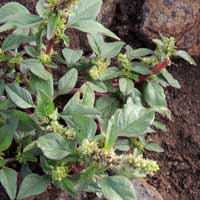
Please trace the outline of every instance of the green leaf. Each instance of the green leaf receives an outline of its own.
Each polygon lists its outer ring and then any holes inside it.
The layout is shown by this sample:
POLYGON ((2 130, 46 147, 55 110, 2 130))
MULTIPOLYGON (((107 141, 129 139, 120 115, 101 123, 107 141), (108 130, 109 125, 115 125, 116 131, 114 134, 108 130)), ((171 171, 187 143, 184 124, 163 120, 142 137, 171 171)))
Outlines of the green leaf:
POLYGON ((119 40, 121 39, 112 32, 103 26, 103 25, 96 21, 92 20, 81 20, 75 23, 71 24, 71 27, 79 30, 83 32, 89 33, 92 34, 100 34, 113 38, 117 40, 119 40))
POLYGON ((7 84, 5 87, 7 94, 14 104, 21 108, 26 109, 26 108, 30 108, 34 107, 34 105, 31 95, 28 91, 28 90, 25 89, 16 84, 7 84))
POLYGON ((149 49, 145 48, 133 49, 129 46, 127 46, 126 49, 127 51, 126 52, 129 60, 131 60, 143 57, 149 55, 153 54, 153 51, 149 49))
POLYGON ((123 47, 125 43, 123 42, 104 42, 102 35, 90 35, 92 34, 88 35, 88 40, 91 47, 95 53, 103 58, 109 58, 107 59, 113 58, 117 55, 118 55, 121 50, 123 47))
POLYGON ((140 74, 144 75, 148 74, 152 74, 152 72, 149 67, 151 66, 141 63, 137 62, 133 62, 132 65, 131 71, 133 71, 140 74))
POLYGON ((177 50, 179 51, 176 51, 176 55, 180 57, 188 62, 192 65, 197 65, 197 64, 193 58, 186 52, 181 50, 177 50))
POLYGON ((7 122, 9 123, 5 125, 0 128, 0 152, 2 152, 8 149, 12 143, 13 139, 13 137, 17 128, 18 124, 18 120, 14 118, 12 118, 7 122))
POLYGON ((108 97, 101 97, 97 99, 96 103, 95 108, 101 112, 104 118, 105 117, 109 117, 113 115, 117 109, 118 107, 119 109, 120 104, 117 98, 113 97, 106 96, 108 97))
POLYGON ((54 36, 57 26, 59 22, 59 17, 55 14, 53 13, 52 15, 48 17, 47 32, 47 39, 49 40, 54 36))
POLYGON ((75 130, 76 130, 78 142, 81 143, 82 143, 83 140, 86 139, 92 140, 94 138, 96 131, 96 124, 93 119, 90 118, 86 116, 78 115, 74 115, 72 119, 72 122, 73 120, 75 130))
POLYGON ((156 121, 153 122, 153 127, 154 125, 157 129, 161 129, 161 130, 166 132, 167 130, 166 125, 161 123, 162 122, 156 121))
POLYGON ((90 107, 94 107, 95 98, 95 94, 93 90, 87 82, 80 88, 80 91, 82 94, 81 102, 82 104, 87 106, 90 107))
POLYGON ((38 53, 35 48, 30 46, 26 46, 25 49, 26 53, 30 56, 34 58, 36 58, 38 55, 38 53))
POLYGON ((118 140, 114 147, 115 149, 121 151, 126 152, 130 150, 130 143, 128 139, 120 139, 122 140, 118 140))
POLYGON ((29 14, 29 13, 28 9, 24 7, 24 6, 19 3, 15 2, 11 2, 9 3, 8 3, 0 8, 0 18, 1 20, 9 16, 10 16, 14 15, 18 13, 23 14, 29 14))
POLYGON ((47 176, 40 176, 36 174, 30 174, 26 176, 22 182, 22 184, 21 184, 17 198, 17 200, 21 200, 32 196, 37 195, 44 192, 47 188, 51 181, 49 177, 47 176))
POLYGON ((119 136, 134 137, 141 136, 148 132, 148 131, 154 120, 155 116, 154 111, 147 109, 146 109, 140 105, 135 104, 131 98, 128 98, 127 103, 121 111, 119 117, 117 127, 118 125, 119 132, 118 130, 119 136))
POLYGON ((134 85, 133 81, 130 79, 124 78, 120 78, 119 81, 119 85, 120 91, 121 91, 123 95, 127 96, 128 95, 133 91, 134 85))
POLYGON ((149 151, 151 151, 159 153, 164 152, 164 149, 162 148, 158 145, 153 143, 148 143, 150 144, 145 145, 145 149, 149 151))
POLYGON ((15 118, 19 120, 18 129, 17 127, 18 131, 28 132, 34 130, 36 128, 36 124, 34 120, 31 115, 21 111, 17 110, 6 110, 1 112, 3 117, 8 118, 15 118))
POLYGON ((0 183, 2 184, 6 191, 8 195, 11 200, 14 200, 16 195, 17 189, 17 175, 16 171, 15 171, 12 169, 6 167, 6 168, 1 169, 0 172, 0 183))
POLYGON ((48 96, 52 99, 54 94, 53 95, 54 91, 53 84, 53 80, 52 76, 47 80, 42 79, 32 74, 30 77, 30 85, 31 89, 35 91, 36 93, 39 90, 46 94, 48 96))
POLYGON ((171 86, 176 88, 180 89, 181 87, 179 83, 172 75, 173 74, 171 74, 165 69, 163 69, 161 73, 162 73, 163 76, 171 86))
POLYGON ((144 91, 144 95, 145 101, 149 104, 147 105, 154 107, 152 106, 167 107, 166 97, 164 91, 164 89, 159 85, 160 84, 154 81, 148 81, 144 91))
POLYGON ((103 82, 98 81, 95 81, 91 82, 87 82, 92 89, 96 92, 101 93, 106 93, 108 90, 106 86, 103 82))
POLYGON ((41 117, 46 117, 52 114, 53 113, 55 108, 54 109, 54 104, 50 97, 45 94, 44 92, 40 91, 38 91, 37 96, 37 102, 36 111, 37 115, 39 115, 41 117))
POLYGON ((21 43, 26 42, 30 42, 34 40, 34 38, 32 37, 27 37, 23 35, 18 35, 12 34, 7 37, 6 38, 3 42, 2 45, 2 49, 5 51, 7 51, 18 48, 19 47, 21 43))
POLYGON ((62 50, 62 53, 68 66, 70 66, 74 64, 82 57, 83 53, 83 51, 81 50, 75 50, 67 48, 66 48, 62 50))
POLYGON ((99 77, 99 80, 103 81, 110 80, 116 78, 118 78, 122 73, 120 69, 116 67, 111 67, 107 68, 99 77))
POLYGON ((75 86, 78 78, 78 71, 74 68, 73 68, 70 70, 59 80, 58 85, 58 90, 60 91, 58 91, 60 95, 69 93, 75 86))
POLYGON ((42 136, 38 139, 37 144, 38 148, 40 148, 46 157, 53 160, 60 160, 71 154, 71 152, 68 144, 64 137, 56 133, 53 133, 42 136))
POLYGON ((106 135, 105 148, 108 149, 112 148, 114 145, 120 133, 119 123, 119 119, 121 112, 120 110, 117 110, 115 114, 111 117, 108 123, 108 125, 106 135))
POLYGON ((39 0, 36 5, 36 10, 39 15, 39 16, 44 17, 46 9, 45 8, 45 0, 39 0))
POLYGON ((102 0, 97 0, 93 1, 89 0, 80 0, 78 6, 75 7, 72 11, 73 14, 70 17, 70 23, 74 23, 81 20, 88 20, 90 19, 95 20, 97 16, 100 11, 102 4, 102 0))
POLYGON ((51 78, 51 74, 47 71, 46 71, 44 67, 40 61, 36 59, 26 59, 28 60, 24 60, 21 64, 22 65, 20 65, 23 70, 29 70, 36 76, 42 79, 47 80, 51 78))
POLYGON ((122 176, 113 176, 109 177, 106 177, 102 179, 102 192, 105 197, 109 200, 136 200, 136 196, 134 188, 132 183, 126 178, 122 176))

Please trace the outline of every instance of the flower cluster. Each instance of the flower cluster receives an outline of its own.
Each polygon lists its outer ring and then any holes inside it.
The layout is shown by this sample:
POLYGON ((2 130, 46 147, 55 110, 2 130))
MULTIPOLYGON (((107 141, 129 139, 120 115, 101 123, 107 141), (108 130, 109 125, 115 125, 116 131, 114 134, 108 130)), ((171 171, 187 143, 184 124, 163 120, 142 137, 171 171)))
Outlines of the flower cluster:
POLYGON ((23 57, 20 55, 15 55, 14 57, 9 60, 9 64, 14 65, 15 64, 19 64, 23 61, 23 57))
POLYGON ((62 165, 60 166, 56 166, 56 167, 52 169, 51 174, 53 182, 54 181, 61 181, 68 176, 68 172, 69 172, 66 166, 62 165))
POLYGON ((51 62, 51 55, 47 54, 43 52, 44 53, 41 53, 40 57, 39 55, 39 60, 44 64, 49 64, 47 63, 51 62))
POLYGON ((99 76, 106 70, 109 65, 108 61, 102 58, 98 58, 94 63, 94 64, 90 71, 89 72, 90 76, 95 80, 98 80, 99 76))
POLYGON ((122 67, 126 70, 129 70, 131 65, 130 61, 128 59, 127 55, 125 54, 120 53, 118 56, 118 61, 122 67))
POLYGON ((79 151, 81 155, 86 156, 91 156, 98 153, 99 151, 98 143, 95 141, 89 141, 88 139, 84 139, 81 145, 78 150, 79 151))
POLYGON ((156 161, 148 159, 144 159, 142 156, 138 156, 136 157, 130 154, 130 155, 125 156, 124 161, 128 163, 131 166, 138 169, 142 172, 146 174, 152 174, 158 171, 159 170, 159 166, 156 161))

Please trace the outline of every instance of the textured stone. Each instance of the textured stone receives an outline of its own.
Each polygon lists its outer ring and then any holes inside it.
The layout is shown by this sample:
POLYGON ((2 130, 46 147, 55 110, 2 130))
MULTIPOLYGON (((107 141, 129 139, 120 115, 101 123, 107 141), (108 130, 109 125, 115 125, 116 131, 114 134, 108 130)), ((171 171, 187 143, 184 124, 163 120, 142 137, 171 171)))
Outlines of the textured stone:
POLYGON ((200 55, 200 0, 146 0, 144 4, 142 9, 143 13, 143 20, 140 26, 139 31, 150 39, 157 38, 159 32, 165 35, 175 36, 177 40, 177 46, 182 49, 187 50, 190 54, 195 55, 200 55))
POLYGON ((135 190, 136 190, 137 200, 163 200, 163 199, 159 192, 153 187, 144 180, 140 179, 142 180, 134 180, 133 183, 135 190))

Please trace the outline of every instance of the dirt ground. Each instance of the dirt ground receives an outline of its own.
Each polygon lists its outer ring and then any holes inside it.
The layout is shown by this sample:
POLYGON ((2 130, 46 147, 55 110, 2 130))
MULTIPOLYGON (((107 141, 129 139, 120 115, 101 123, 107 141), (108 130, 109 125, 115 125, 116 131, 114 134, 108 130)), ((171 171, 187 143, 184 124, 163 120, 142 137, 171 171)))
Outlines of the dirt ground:
MULTIPOLYGON (((173 122, 165 121, 168 131, 164 133, 160 131, 153 136, 153 140, 161 145, 165 149, 165 153, 155 154, 149 154, 148 156, 157 160, 158 160, 161 168, 160 172, 148 180, 162 195, 164 200, 200 200, 200 80, 200 57, 197 61, 199 66, 190 66, 184 62, 178 61, 178 65, 170 69, 172 73, 180 82, 183 87, 179 90, 170 88, 167 90, 168 98, 168 103, 173 115, 173 122)), ((124 7, 124 11, 131 14, 127 14, 124 18, 118 17, 123 14, 118 7, 117 12, 118 14, 112 27, 113 30, 123 38, 126 38, 126 42, 135 46, 140 46, 141 44, 140 40, 134 33, 130 26, 128 18, 135 15, 135 11, 130 7, 124 7), (119 18, 123 19, 124 22, 120 21, 119 18), (123 22, 124 26, 121 26, 123 22)), ((29 6, 30 10, 33 10, 34 0, 19 0, 17 1, 29 6)), ((0 190, 0 200, 7 200, 2 196, 2 191, 0 190)), ((11 2, 8 0, 0 0, 1 5, 7 2, 11 2)), ((127 0, 122 0, 126 5, 127 0)), ((136 1, 134 0, 133 1, 134 6, 136 1)), ((144 48, 144 43, 142 45, 144 48)))

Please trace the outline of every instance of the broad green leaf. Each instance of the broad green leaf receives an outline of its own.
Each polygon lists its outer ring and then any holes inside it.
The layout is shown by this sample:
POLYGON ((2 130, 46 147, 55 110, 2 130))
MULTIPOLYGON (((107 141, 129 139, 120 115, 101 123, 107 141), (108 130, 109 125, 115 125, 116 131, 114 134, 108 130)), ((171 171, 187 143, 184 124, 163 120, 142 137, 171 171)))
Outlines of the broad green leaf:
POLYGON ((15 118, 19 120, 18 128, 16 128, 20 131, 24 132, 28 132, 34 130, 36 128, 36 124, 34 120, 31 115, 21 111, 17 110, 6 110, 1 112, 4 117, 8 119, 11 118, 15 118))
POLYGON ((106 97, 101 97, 97 99, 96 103, 95 108, 101 112, 103 116, 104 117, 108 117, 112 116, 119 107, 120 105, 120 103, 117 98, 113 97, 109 97, 110 96, 106 97))
POLYGON ((46 9, 45 8, 45 0, 38 0, 37 4, 36 5, 36 10, 39 15, 39 16, 44 17, 46 9))
POLYGON ((67 48, 66 48, 62 50, 62 53, 68 66, 70 66, 74 64, 82 57, 83 53, 83 51, 81 50, 75 50, 67 48))
POLYGON ((60 91, 58 91, 60 95, 69 93, 75 86, 78 78, 78 71, 74 68, 73 68, 70 70, 59 80, 58 85, 58 90, 60 91))
POLYGON ((153 122, 153 127, 154 125, 157 129, 161 129, 161 130, 166 132, 167 130, 166 125, 161 123, 162 122, 156 121, 153 122))
POLYGON ((52 14, 52 15, 48 17, 47 32, 47 39, 49 40, 54 36, 58 23, 59 23, 59 19, 58 15, 54 14, 52 14))
POLYGON ((7 22, 12 23, 14 25, 18 28, 31 28, 41 23, 42 22, 42 18, 36 15, 26 14, 14 14, 16 15, 11 15, 3 19, 0 19, 0 23, 3 23, 7 22))
POLYGON ((6 168, 1 169, 0 172, 0 182, 5 189, 8 195, 11 200, 14 200, 16 195, 17 189, 17 175, 16 171, 15 171, 12 169, 6 167, 6 168))
POLYGON ((25 49, 26 53, 30 56, 34 58, 36 58, 38 55, 38 53, 35 48, 30 46, 26 46, 25 49))
POLYGON ((73 120, 75 130, 76 130, 78 142, 80 143, 85 139, 93 140, 92 139, 94 138, 96 131, 96 124, 93 119, 90 118, 86 116, 78 115, 73 115, 72 122, 73 120))
POLYGON ((20 187, 19 192, 17 198, 17 200, 22 200, 28 197, 34 196, 44 192, 47 188, 51 181, 49 177, 47 176, 40 176, 36 174, 29 174, 24 178, 20 187))
POLYGON ((148 81, 144 91, 144 95, 145 101, 149 104, 147 105, 154 107, 152 106, 167 107, 166 97, 164 91, 164 89, 159 85, 160 84, 154 81, 148 81))
POLYGON ((92 89, 96 92, 101 93, 106 93, 108 90, 106 86, 103 82, 98 81, 95 81, 91 82, 87 82, 92 89))
POLYGON ((34 107, 34 105, 31 95, 28 91, 28 90, 25 89, 16 84, 7 84, 5 87, 7 94, 14 104, 21 108, 26 109, 26 108, 30 108, 34 107))
POLYGON ((71 24, 71 27, 79 30, 83 32, 89 33, 92 34, 100 34, 113 38, 117 40, 119 40, 121 39, 112 32, 103 26, 103 25, 96 21, 92 20, 81 20, 75 23, 71 24))
POLYGON ((154 111, 146 109, 140 105, 135 104, 131 98, 130 97, 122 110, 121 110, 118 121, 118 126, 117 124, 119 131, 118 130, 119 136, 134 137, 141 136, 148 132, 149 128, 152 124, 154 120, 155 116, 154 111))
POLYGON ((32 74, 30 77, 30 85, 31 89, 35 91, 35 92, 39 91, 39 90, 43 92, 47 95, 52 99, 53 97, 54 91, 53 84, 53 80, 52 76, 47 80, 42 79, 32 74))
POLYGON ((123 47, 125 43, 123 42, 104 42, 102 35, 93 35, 89 34, 88 36, 88 40, 91 47, 95 53, 103 58, 109 58, 107 59, 113 58, 118 55, 121 50, 123 47))
POLYGON ((8 3, 0 8, 0 18, 1 20, 9 16, 10 16, 14 15, 18 13, 23 14, 29 14, 29 13, 28 9, 24 7, 24 6, 19 3, 15 2, 11 2, 9 3, 8 3))
POLYGON ((127 96, 128 95, 133 91, 134 85, 133 81, 130 79, 124 78, 120 78, 119 81, 119 85, 120 91, 121 91, 123 95, 127 96))
POLYGON ((113 58, 118 55, 125 44, 124 42, 110 42, 108 43, 104 43, 102 46, 101 57, 104 58, 109 58, 107 59, 113 58))
POLYGON ((71 154, 71 151, 69 147, 68 143, 65 138, 60 135, 56 133, 53 133, 42 136, 38 139, 37 144, 38 148, 40 148, 46 157, 53 160, 60 160, 71 154))
POLYGON ((130 143, 128 139, 120 139, 122 140, 118 140, 114 147, 115 149, 121 151, 126 152, 130 150, 130 143))
POLYGON ((149 55, 153 54, 153 51, 149 49, 145 48, 133 49, 129 46, 127 46, 126 49, 127 51, 126 52, 129 60, 131 60, 143 57, 149 55))
POLYGON ((66 178, 59 183, 60 188, 69 194, 74 197, 76 197, 77 193, 76 189, 75 191, 75 186, 73 182, 69 179, 66 178))
POLYGON ((132 183, 126 178, 122 176, 109 176, 102 179, 102 192, 105 197, 109 200, 136 200, 136 196, 134 188, 132 183))
POLYGON ((37 115, 39 115, 41 117, 46 117, 52 114, 53 113, 55 108, 54 109, 54 104, 50 97, 45 94, 44 92, 40 91, 38 91, 37 96, 37 100, 36 111, 37 115))
POLYGON ((188 62, 192 65, 197 65, 197 64, 193 58, 186 52, 181 50, 177 50, 179 51, 176 51, 176 55, 180 57, 188 62))
POLYGON ((133 71, 140 74, 144 75, 148 74, 152 74, 152 72, 149 67, 151 67, 147 65, 142 63, 137 62, 133 62, 132 65, 131 71, 133 71))
POLYGON ((171 74, 165 69, 163 69, 161 73, 162 73, 163 76, 171 86, 176 88, 180 89, 181 87, 179 83, 172 75, 173 74, 171 74))
POLYGON ((19 47, 21 43, 26 42, 30 42, 34 40, 34 38, 30 36, 31 37, 27 37, 23 35, 18 35, 12 34, 7 37, 5 39, 2 44, 2 49, 5 51, 7 51, 18 48, 19 47))
POLYGON ((18 120, 14 118, 12 118, 7 122, 9 123, 5 125, 0 128, 0 152, 2 152, 8 149, 12 143, 13 139, 13 137, 17 128, 18 124, 18 120))
POLYGON ((111 117, 108 123, 108 125, 106 135, 105 148, 108 149, 112 148, 116 142, 117 139, 120 133, 119 122, 119 117, 121 113, 120 109, 119 111, 118 109, 115 114, 111 117))
POLYGON ((100 75, 99 80, 103 81, 110 80, 116 78, 118 78, 122 73, 120 69, 116 67, 110 67, 108 68, 100 75))
POLYGON ((0 33, 1 33, 5 31, 9 31, 7 30, 13 29, 14 25, 11 23, 8 22, 6 23, 1 26, 0 27, 0 33))
POLYGON ((39 60, 35 59, 29 59, 25 60, 21 63, 20 67, 21 65, 22 69, 26 70, 30 70, 34 75, 42 79, 47 80, 51 78, 51 74, 46 70, 45 69, 41 62, 39 60))
POLYGON ((145 149, 149 151, 151 151, 159 153, 164 152, 164 149, 162 148, 158 145, 153 143, 148 143, 150 144, 145 145, 145 149))
POLYGON ((82 94, 81 102, 82 104, 90 107, 94 107, 95 98, 95 94, 93 90, 88 83, 85 83, 80 89, 80 91, 82 94))
POLYGON ((100 11, 102 4, 102 0, 97 0, 93 1, 89 0, 80 0, 78 4, 78 6, 74 7, 74 8, 71 13, 72 13, 69 20, 70 22, 70 24, 72 24, 78 21, 83 20, 91 20, 89 19, 95 20, 97 16, 100 11))

